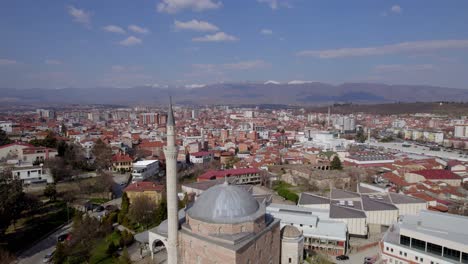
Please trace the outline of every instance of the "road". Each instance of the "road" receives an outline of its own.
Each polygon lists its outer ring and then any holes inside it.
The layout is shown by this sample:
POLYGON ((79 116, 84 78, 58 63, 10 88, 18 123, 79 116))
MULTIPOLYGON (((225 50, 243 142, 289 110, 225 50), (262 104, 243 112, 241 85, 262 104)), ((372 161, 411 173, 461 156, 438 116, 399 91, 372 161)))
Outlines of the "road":
POLYGON ((19 264, 36 264, 43 263, 43 259, 45 255, 50 253, 55 250, 57 239, 59 235, 69 232, 71 228, 71 224, 68 224, 50 235, 44 239, 40 241, 32 247, 22 253, 18 258, 19 264))
POLYGON ((364 258, 367 257, 376 257, 379 253, 379 248, 380 247, 376 246, 356 253, 352 253, 347 256, 349 256, 349 260, 344 261, 340 261, 334 260, 337 264, 353 264, 364 263, 364 258))

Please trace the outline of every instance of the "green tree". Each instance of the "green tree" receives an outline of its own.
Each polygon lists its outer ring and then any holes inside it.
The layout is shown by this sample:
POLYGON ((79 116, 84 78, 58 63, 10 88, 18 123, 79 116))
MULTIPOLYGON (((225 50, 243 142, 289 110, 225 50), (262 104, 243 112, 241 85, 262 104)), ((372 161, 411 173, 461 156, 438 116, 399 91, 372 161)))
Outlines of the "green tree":
POLYGON ((155 218, 154 216, 156 212, 156 204, 154 201, 143 195, 141 195, 134 198, 131 203, 128 216, 130 220, 143 226, 147 227, 154 223, 155 218))
POLYGON ((13 177, 12 173, 8 170, 4 170, 0 175, 0 235, 3 235, 6 230, 10 224, 15 222, 19 217, 26 204, 25 205, 26 199, 25 194, 23 191, 22 182, 17 178, 13 177))
POLYGON ((3 131, 0 127, 0 146, 7 145, 5 144, 10 144, 11 142, 11 141, 7 135, 5 131, 3 131))
POLYGON ((55 201, 57 197, 57 193, 56 186, 55 184, 47 184, 46 188, 44 189, 44 193, 43 193, 45 197, 49 198, 50 201, 55 201))
POLYGON ((95 159, 95 163, 94 161, 95 166, 98 171, 102 170, 107 169, 111 166, 112 158, 112 149, 107 145, 100 139, 98 139, 95 144, 92 150, 92 153, 95 159))
POLYGON ((123 250, 122 254, 119 258, 118 260, 118 264, 128 264, 132 263, 130 258, 129 255, 127 248, 125 247, 123 250))
POLYGON ((366 135, 365 137, 364 133, 362 129, 359 129, 356 134, 355 140, 360 143, 364 143, 366 140, 366 135))
POLYGON ((342 170, 343 168, 340 160, 338 156, 335 156, 331 162, 330 164, 331 166, 331 170, 342 170))
POLYGON ((122 196, 121 205, 121 209, 118 216, 118 221, 120 224, 124 224, 124 220, 128 217, 127 216, 129 210, 130 202, 129 204, 129 199, 127 195, 128 194, 124 192, 122 196))
POLYGON ((155 214, 155 225, 158 225, 167 218, 167 202, 165 198, 163 198, 157 207, 155 214))

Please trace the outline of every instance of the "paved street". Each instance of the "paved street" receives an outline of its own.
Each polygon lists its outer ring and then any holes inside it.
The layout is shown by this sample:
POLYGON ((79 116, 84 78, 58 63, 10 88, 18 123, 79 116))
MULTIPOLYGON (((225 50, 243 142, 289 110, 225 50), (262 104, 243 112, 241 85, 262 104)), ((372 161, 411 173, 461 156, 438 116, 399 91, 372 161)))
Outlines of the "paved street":
POLYGON ((43 259, 45 255, 52 252, 55 248, 58 236, 69 231, 71 228, 71 224, 68 224, 50 235, 46 238, 42 240, 32 247, 21 254, 18 258, 20 264, 36 264, 43 263, 43 259))
POLYGON ((336 259, 332 260, 338 264, 355 264, 364 263, 364 258, 367 257, 375 257, 378 255, 379 251, 379 248, 380 247, 376 246, 366 250, 348 255, 350 259, 345 261, 337 261, 336 259))

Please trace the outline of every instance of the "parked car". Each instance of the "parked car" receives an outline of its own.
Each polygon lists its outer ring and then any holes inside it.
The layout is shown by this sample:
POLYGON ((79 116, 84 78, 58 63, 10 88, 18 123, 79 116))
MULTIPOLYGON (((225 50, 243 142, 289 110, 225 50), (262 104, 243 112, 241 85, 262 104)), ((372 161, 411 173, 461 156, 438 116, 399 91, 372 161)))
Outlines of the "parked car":
POLYGON ((364 264, 373 264, 375 261, 375 259, 371 257, 365 257, 364 260, 364 264))
POLYGON ((54 251, 50 253, 45 255, 43 259, 43 263, 51 263, 53 259, 53 257, 55 253, 55 251, 54 251))
POLYGON ((339 255, 341 256, 337 256, 336 259, 337 260, 341 260, 339 261, 344 260, 349 260, 349 257, 345 255, 339 255))
POLYGON ((57 240, 58 242, 62 242, 66 240, 67 240, 67 239, 69 235, 68 233, 64 233, 66 234, 62 234, 58 236, 57 240))
POLYGON ((95 212, 101 212, 105 210, 106 209, 102 206, 97 206, 95 210, 95 212))

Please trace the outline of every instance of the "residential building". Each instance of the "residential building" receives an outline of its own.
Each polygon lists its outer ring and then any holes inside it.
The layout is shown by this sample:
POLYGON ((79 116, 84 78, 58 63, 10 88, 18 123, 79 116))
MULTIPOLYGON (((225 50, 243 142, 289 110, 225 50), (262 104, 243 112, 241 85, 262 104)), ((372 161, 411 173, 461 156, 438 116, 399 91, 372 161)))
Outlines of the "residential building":
POLYGON ((211 170, 199 176, 197 179, 198 182, 212 180, 228 178, 234 178, 236 184, 260 184, 261 182, 260 170, 255 168, 242 168, 238 169, 216 170, 211 170))
POLYGON ((42 166, 19 166, 21 167, 16 167, 12 169, 12 173, 13 177, 17 177, 21 180, 23 184, 47 183, 52 183, 54 182, 53 177, 49 174, 45 173, 42 166))
POLYGON ((112 170, 115 172, 128 172, 132 170, 133 160, 131 156, 127 154, 124 154, 120 152, 119 153, 112 156, 112 170))
POLYGON ((428 169, 424 170, 413 171, 404 174, 405 180, 409 183, 413 183, 422 182, 427 180, 433 182, 443 182, 449 185, 454 186, 460 186, 462 181, 461 177, 455 173, 449 170, 437 169, 428 169))
POLYGON ((196 164, 205 164, 211 162, 213 159, 213 152, 201 151, 199 152, 190 153, 190 154, 189 158, 191 163, 196 164))
POLYGON ((129 185, 124 189, 124 191, 127 195, 131 204, 135 199, 135 198, 140 196, 144 196, 155 203, 158 204, 161 200, 164 194, 165 189, 164 185, 157 184, 153 182, 142 181, 140 182, 136 182, 129 185))
POLYGON ((159 170, 159 161, 157 160, 146 160, 142 161, 138 161, 134 163, 133 162, 132 177, 132 182, 144 181, 150 177, 154 176, 159 170))

